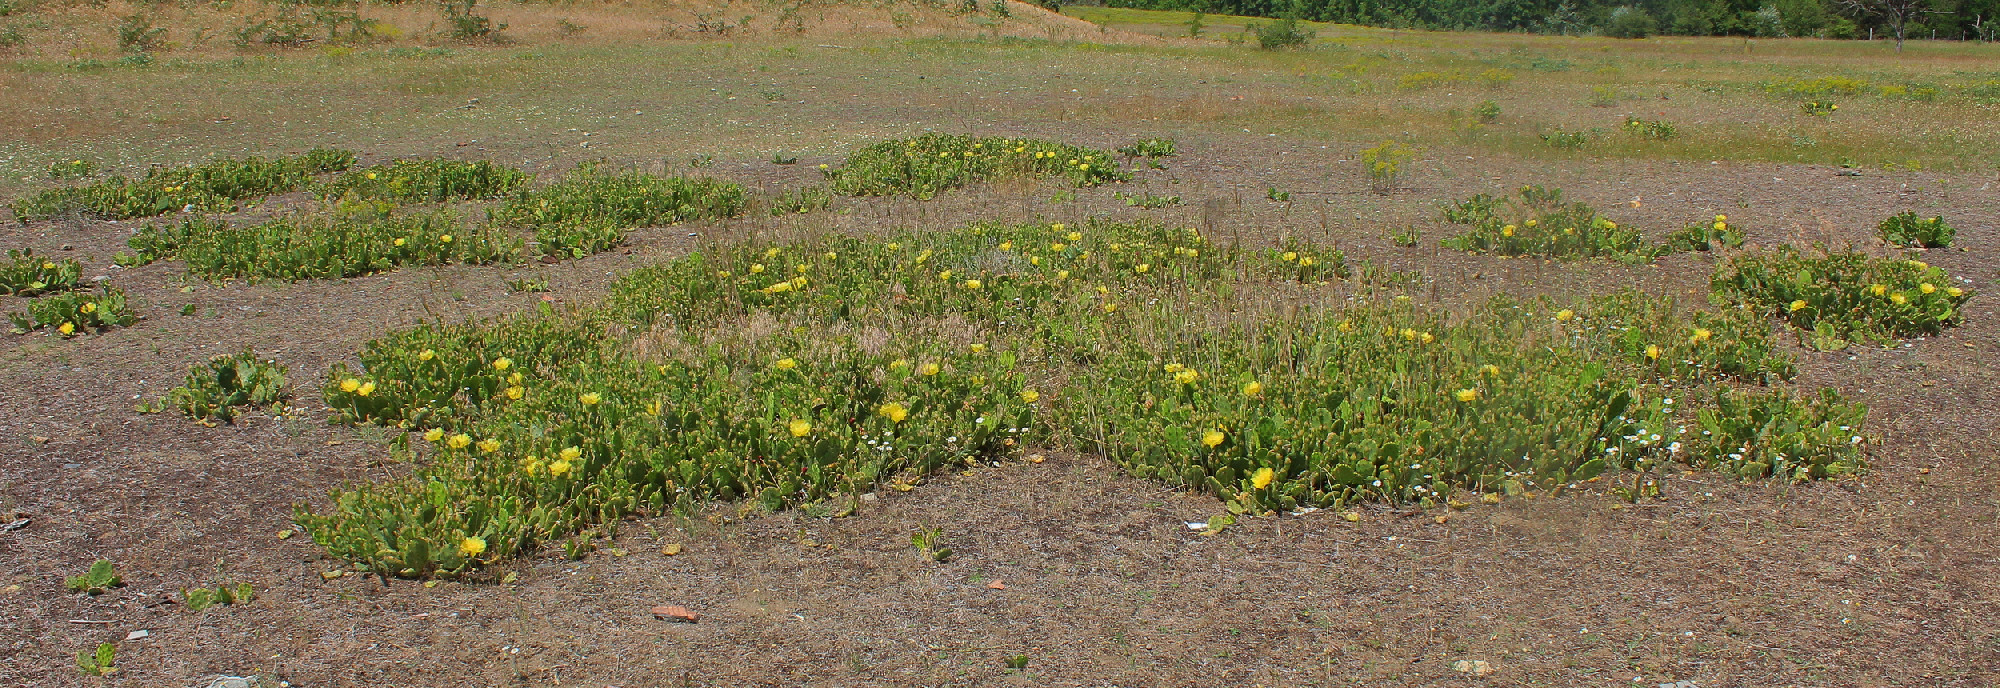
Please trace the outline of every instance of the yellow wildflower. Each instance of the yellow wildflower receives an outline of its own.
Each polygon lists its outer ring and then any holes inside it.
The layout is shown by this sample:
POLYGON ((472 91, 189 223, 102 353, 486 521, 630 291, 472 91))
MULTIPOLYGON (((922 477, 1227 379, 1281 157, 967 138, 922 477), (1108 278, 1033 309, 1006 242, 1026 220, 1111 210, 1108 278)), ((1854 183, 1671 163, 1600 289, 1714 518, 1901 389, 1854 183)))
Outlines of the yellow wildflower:
POLYGON ((1102 308, 1107 313, 1114 313, 1118 308, 1118 304, 1109 303, 1105 303, 1102 308))
POLYGON ((1309 256, 1299 258, 1298 264, 1302 267, 1310 267, 1316 264, 1316 260, 1309 256))
POLYGON ((899 403, 892 402, 883 405, 878 408, 879 414, 895 423, 899 423, 906 419, 909 413, 908 409, 899 403))
POLYGON ((498 451, 501 445, 499 441, 491 438, 487 438, 479 441, 476 446, 482 453, 492 453, 498 451))
POLYGON ((547 468, 551 476, 560 477, 568 473, 574 467, 571 462, 564 460, 559 460, 550 464, 547 468))
POLYGON ((581 457, 581 451, 579 447, 572 446, 562 449, 559 453, 559 458, 564 461, 575 461, 581 457))
POLYGON ((1199 372, 1191 370, 1184 370, 1174 375, 1175 382, 1184 385, 1193 384, 1199 377, 1199 372))
POLYGON ((506 397, 511 400, 518 400, 524 397, 525 392, 525 388, 517 385, 508 387, 505 391, 506 397))
POLYGON ((599 404, 601 400, 600 394, 596 392, 587 392, 580 395, 578 398, 581 403, 587 406, 599 404))
POLYGON ((344 392, 351 393, 355 392, 360 386, 360 381, 354 378, 347 378, 342 381, 339 388, 344 392))
POLYGON ((795 437, 804 437, 810 433, 812 429, 812 424, 806 420, 800 419, 793 419, 788 425, 788 429, 791 435, 795 437))
POLYGON ((91 314, 97 311, 97 304, 94 302, 86 302, 79 307, 80 313, 87 314, 91 314))
POLYGON ((512 361, 508 358, 503 357, 493 360, 492 365, 496 370, 503 371, 507 370, 512 365, 512 361))
POLYGON ((1283 261, 1288 262, 1295 261, 1298 257, 1298 253, 1291 251, 1286 251, 1280 256, 1283 261))
POLYGON ((777 360, 773 366, 781 370, 791 370, 796 368, 798 364, 795 359, 788 357, 777 360))
POLYGON ((1020 393, 1020 397, 1024 403, 1035 403, 1039 398, 1039 394, 1036 390, 1024 390, 1020 393))
POLYGON ((1961 288, 1955 287, 1950 287, 1946 289, 1947 295, 1954 298, 1963 296, 1964 292, 1961 288))
POLYGON ((897 359, 889 364, 889 370, 899 370, 910 366, 910 362, 905 359, 897 359))
POLYGON ((1644 351, 1645 355, 1650 359, 1656 360, 1660 358, 1664 351, 1657 345, 1648 345, 1644 351))
POLYGON ((938 278, 942 281, 949 281, 953 275, 953 271, 949 270, 945 270, 938 273, 938 278))
POLYGON ((425 349, 417 355, 420 361, 429 361, 434 359, 436 355, 433 349, 425 349))
POLYGON ((1809 304, 1806 301, 1802 300, 1795 300, 1788 305, 1788 311, 1793 312, 1799 311, 1807 308, 1809 304))
POLYGON ((1908 299, 1903 293, 1899 292, 1890 296, 1891 301, 1895 304, 1900 305, 1907 303, 1908 299))
POLYGON ((1058 280, 1066 279, 1070 276, 1070 271, 1066 270, 1060 270, 1055 274, 1058 280))
POLYGON ((442 243, 451 243, 454 241, 454 237, 449 234, 443 234, 445 235, 440 235, 439 240, 442 243))
POLYGON ((1226 439, 1226 435, 1222 431, 1213 429, 1206 432, 1200 440, 1202 444, 1208 447, 1213 448, 1219 445, 1226 439))
POLYGON ((1187 369, 1184 365, 1177 363, 1171 363, 1163 366, 1163 371, 1169 373, 1177 373, 1187 369))
POLYGON ((1241 393, 1245 396, 1254 397, 1260 395, 1263 390, 1263 385, 1259 382, 1254 380, 1245 384, 1241 388, 1241 393))
POLYGON ((1689 339, 1690 343, 1695 343, 1697 344, 1705 342, 1711 339, 1713 334, 1710 330, 1703 328, 1696 328, 1693 332, 1689 339))
POLYGON ((762 274, 766 269, 764 265, 760 263, 751 265, 749 272, 752 274, 762 274))
POLYGON ((1503 237, 1512 237, 1515 235, 1516 229, 1515 225, 1510 224, 1503 227, 1501 232, 1503 237))
POLYGON ((364 397, 370 396, 377 386, 373 381, 363 382, 355 391, 356 395, 364 397))
POLYGON ((1269 467, 1262 467, 1252 475, 1252 485, 1254 489, 1263 489, 1269 486, 1275 480, 1275 471, 1269 467))
MULTIPOLYGON (((1074 232, 1070 232, 1066 237, 1068 241, 1073 242, 1081 241, 1083 237, 1080 233, 1074 232)), ((1058 224, 1058 229, 1061 227, 1058 224)))
POLYGON ((456 449, 462 449, 470 445, 472 441, 469 435, 461 433, 455 434, 449 437, 446 444, 449 448, 456 449))
POLYGON ((1480 394, 1477 389, 1468 388, 1459 390, 1454 393, 1455 398, 1461 402, 1471 402, 1477 400, 1480 394))
POLYGON ((1936 287, 1928 282, 1919 284, 1919 291, 1924 294, 1930 294, 1936 292, 1936 287))
POLYGON ((982 343, 975 343, 968 346, 971 352, 976 354, 983 353, 986 349, 986 345, 982 343))
POLYGON ((941 369, 938 363, 925 363, 919 367, 918 372, 924 376, 933 376, 938 374, 941 369))
POLYGON ((970 280, 966 280, 963 284, 964 288, 971 290, 977 290, 982 288, 983 284, 981 280, 972 279, 970 280))
POLYGON ((1878 283, 1869 286, 1868 289, 1873 295, 1880 296, 1885 294, 1887 290, 1886 286, 1878 283))
POLYGON ((481 554, 486 550, 487 544, 483 538, 477 537, 466 537, 460 543, 458 549, 461 556, 468 557, 475 557, 481 554))
POLYGON ((423 436, 426 441, 432 442, 436 442, 444 437, 444 433, 441 429, 433 428, 426 431, 423 436))

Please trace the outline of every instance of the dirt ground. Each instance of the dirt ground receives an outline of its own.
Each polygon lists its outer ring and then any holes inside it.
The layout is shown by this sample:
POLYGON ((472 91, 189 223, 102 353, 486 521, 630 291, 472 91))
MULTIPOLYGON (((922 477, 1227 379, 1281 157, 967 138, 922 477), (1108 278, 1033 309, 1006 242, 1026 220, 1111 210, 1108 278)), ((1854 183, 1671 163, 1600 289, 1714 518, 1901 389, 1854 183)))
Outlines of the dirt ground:
MULTIPOLYGON (((1991 173, 1876 173, 1852 178, 1820 166, 1591 159, 1548 165, 1434 146, 1408 186, 1384 197, 1369 193, 1346 147, 1277 136, 1166 126, 1183 153, 1129 187, 1080 191, 1074 201, 1051 202, 1052 185, 1003 184, 950 193, 932 202, 839 199, 831 212, 639 231, 627 250, 552 265, 410 269, 364 278, 291 284, 191 283, 176 262, 119 270, 109 264, 134 223, 62 221, 0 227, 0 245, 76 257, 133 297, 140 323, 67 341, 40 334, 0 338, 0 509, 33 519, 0 539, 0 685, 205 686, 213 676, 261 674, 299 686, 1461 686, 1649 686, 1688 680, 1703 688, 1799 686, 1992 686, 2000 683, 2000 328, 1991 297, 2000 266, 2000 218, 1991 173), (910 492, 869 495, 847 519, 753 512, 725 503, 690 521, 662 518, 622 523, 614 546, 573 562, 554 550, 510 564, 512 584, 423 583, 321 573, 344 568, 302 536, 280 539, 297 504, 324 507, 329 488, 398 475, 376 431, 329 425, 315 390, 322 372, 386 330, 430 318, 457 320, 524 311, 544 295, 506 293, 507 278, 546 275, 558 303, 592 299, 616 274, 717 241, 757 234, 953 225, 985 219, 1149 216, 1255 245, 1292 235, 1337 243, 1350 258, 1425 275, 1418 297, 1456 304, 1498 292, 1579 295, 1632 285, 1701 302, 1714 257, 1682 254, 1652 266, 1510 260, 1439 250, 1435 202, 1530 183, 1556 186, 1656 235, 1717 212, 1750 229, 1752 244, 1820 241, 1873 246, 1872 223, 1905 208, 1948 216, 1961 228, 1959 247, 1924 257, 1988 292, 1970 303, 1965 324, 1933 339, 1834 353, 1801 352, 1799 386, 1833 386, 1869 405, 1870 471, 1859 479, 1789 486, 1693 472, 1668 481, 1664 500, 1631 505, 1591 490, 1448 512, 1366 507, 1359 523, 1325 513, 1252 520, 1211 537, 1186 527, 1219 511, 1216 501, 1121 475, 1101 458, 1063 454, 936 477, 910 492), (204 429, 175 414, 138 415, 135 403, 164 394, 191 362, 251 345, 289 365, 302 414, 204 429), (256 601, 195 613, 176 602, 185 587, 250 581, 256 601), (64 592, 62 580, 101 558, 116 562, 127 584, 96 598, 64 592), (117 675, 80 677, 74 653, 102 642, 117 642, 117 675), (956 554, 942 565, 917 556, 908 535, 935 526, 956 554), (1140 189, 1182 195, 1182 207, 1141 212, 1110 196, 1140 189), (692 625, 655 618, 654 605, 681 605, 702 615, 692 625), (1421 247, 1395 247, 1384 229, 1424 227, 1421 247), (1264 199, 1271 186, 1293 192, 1289 205, 1264 199), (1460 660, 1485 662, 1486 675, 1454 669, 1460 660)), ((1115 147, 1133 134, 1104 122, 1045 122, 986 111, 969 128, 1115 147)), ((804 184, 827 158, 787 167, 730 162, 705 171, 765 190, 804 184)))

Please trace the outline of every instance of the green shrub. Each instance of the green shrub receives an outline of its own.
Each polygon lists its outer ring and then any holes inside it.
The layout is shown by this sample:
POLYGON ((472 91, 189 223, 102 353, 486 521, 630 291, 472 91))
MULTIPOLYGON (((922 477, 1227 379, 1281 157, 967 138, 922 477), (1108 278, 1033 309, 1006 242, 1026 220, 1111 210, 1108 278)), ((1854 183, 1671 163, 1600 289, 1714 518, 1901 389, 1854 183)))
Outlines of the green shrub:
POLYGON ((1770 314, 1814 335, 1811 341, 1818 348, 1842 348, 1850 340, 1883 342, 1895 338, 1933 335, 1962 321, 1961 305, 1974 294, 1958 286, 1945 271, 1916 260, 1874 258, 1851 252, 1807 254, 1786 245, 1774 252, 1741 255, 1720 267, 1710 286, 1712 291, 1762 313, 1770 314))
POLYGON ((0 264, 0 295, 35 296, 44 293, 69 290, 76 287, 81 273, 81 265, 71 258, 58 261, 34 256, 32 250, 8 250, 9 263, 0 264))
POLYGON ((237 406, 273 405, 290 396, 286 389, 286 368, 273 361, 259 359, 253 351, 247 350, 238 354, 215 356, 204 363, 190 366, 182 384, 170 390, 164 398, 152 404, 140 406, 141 412, 155 412, 173 408, 204 424, 211 424, 216 420, 231 423, 238 413, 237 406))
POLYGON ((449 37, 459 40, 491 40, 497 37, 498 33, 507 29, 508 25, 504 23, 495 24, 488 16, 477 14, 476 9, 477 0, 439 0, 439 4, 446 21, 446 32, 449 37))
POLYGON ((1679 136, 1680 131, 1676 125, 1662 120, 1646 120, 1636 117, 1628 116, 1624 126, 1627 131, 1644 138, 1655 140, 1670 140, 1679 136))
POLYGON ((1385 194, 1395 189, 1412 171, 1411 164, 1415 157, 1416 150, 1394 141, 1385 141, 1374 147, 1363 149, 1360 153, 1360 161, 1374 191, 1385 194))
POLYGON ((1177 144, 1173 139, 1161 138, 1146 138, 1125 146, 1118 148, 1117 152, 1133 158, 1143 157, 1150 158, 1171 157, 1177 155, 1177 144))
POLYGON ((1594 132, 1586 131, 1564 131, 1558 130, 1541 134, 1539 138, 1549 147, 1566 150, 1578 150, 1588 145, 1595 137, 1594 132))
POLYGON ((833 169, 822 167, 834 192, 852 196, 908 195, 926 201, 942 191, 985 180, 1016 177, 1065 177, 1078 187, 1096 186, 1107 182, 1128 180, 1130 175, 1117 169, 1112 153, 1036 139, 984 138, 927 133, 916 138, 886 141, 869 146, 851 155, 842 167, 833 169))
POLYGON ((519 260, 522 242, 489 226, 465 226, 456 210, 443 209, 405 215, 336 213, 281 216, 256 225, 234 226, 218 220, 198 218, 167 226, 150 224, 127 240, 137 257, 119 257, 126 264, 142 264, 164 259, 185 260, 189 274, 210 279, 236 278, 298 280, 350 277, 391 270, 404 265, 481 264, 519 260))
POLYGON ((1287 17, 1271 22, 1256 24, 1253 28, 1256 34, 1259 47, 1265 50, 1278 50, 1305 47, 1316 35, 1311 29, 1305 27, 1296 19, 1287 17))
POLYGON ((351 193, 359 198, 387 200, 402 203, 431 203, 455 200, 493 199, 511 193, 528 182, 531 176, 519 170, 485 161, 467 162, 444 160, 401 160, 393 163, 349 171, 319 189, 320 196, 339 199, 351 193))
POLYGON ((97 560, 85 573, 66 578, 65 585, 69 591, 89 594, 95 596, 122 585, 122 576, 118 574, 113 563, 107 560, 97 560))
POLYGON ((153 169, 138 181, 117 176, 86 186, 51 189, 13 202, 9 207, 21 222, 72 214, 108 219, 124 219, 153 216, 176 210, 223 212, 234 210, 237 201, 301 189, 313 175, 346 169, 355 160, 352 153, 338 150, 316 149, 300 156, 266 160, 262 158, 221 159, 195 166, 153 169))
POLYGON ((1489 124, 1497 120, 1501 113, 1501 109, 1494 101, 1488 100, 1480 103, 1474 111, 1475 119, 1480 123, 1489 124))
POLYGON ((130 53, 143 53, 159 48, 164 42, 167 31, 166 27, 157 27, 153 25, 151 18, 143 14, 133 14, 120 19, 119 23, 111 29, 116 38, 119 50, 130 53))
POLYGON ((79 158, 65 161, 54 161, 48 164, 46 171, 50 179, 57 181, 86 178, 97 174, 97 165, 93 162, 79 158))
POLYGON ((1657 23, 1653 17, 1643 9, 1631 6, 1619 6, 1612 11, 1603 30, 1605 35, 1613 38, 1630 39, 1645 39, 1657 31, 1657 23))
POLYGON ((1949 247, 1957 230, 1938 216, 1927 218, 1920 217, 1913 211, 1908 211, 1887 218, 1878 225, 1878 236, 1892 245, 1917 248, 1934 248, 1949 247))
POLYGON ((105 287, 96 293, 77 291, 42 298, 30 303, 26 311, 7 314, 17 334, 30 332, 42 328, 51 328, 60 336, 68 338, 86 330, 94 331, 116 326, 129 325, 138 319, 126 310, 124 291, 115 288, 105 287))
POLYGON ((815 185, 784 192, 771 199, 768 210, 772 216, 777 216, 807 213, 816 210, 821 210, 831 207, 833 191, 824 185, 815 185))
POLYGON ((1624 228, 1601 216, 1586 203, 1563 201, 1560 190, 1526 185, 1517 199, 1500 200, 1481 195, 1446 209, 1446 219, 1471 226, 1465 233, 1443 240, 1443 246, 1459 250, 1503 255, 1566 258, 1606 257, 1629 261, 1647 261, 1661 253, 1657 248, 1648 246, 1639 232, 1624 228))

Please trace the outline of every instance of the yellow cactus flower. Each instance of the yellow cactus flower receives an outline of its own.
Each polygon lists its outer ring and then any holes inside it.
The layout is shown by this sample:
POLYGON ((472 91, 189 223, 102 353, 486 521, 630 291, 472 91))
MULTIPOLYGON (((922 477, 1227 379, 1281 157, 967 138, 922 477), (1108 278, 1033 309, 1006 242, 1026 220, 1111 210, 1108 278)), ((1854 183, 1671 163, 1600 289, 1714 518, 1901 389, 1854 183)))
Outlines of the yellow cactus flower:
POLYGON ((1727 222, 1727 216, 1719 214, 1714 217, 1714 221, 1720 223, 1727 222))
POLYGON ((981 280, 975 279, 965 280, 963 284, 964 288, 971 290, 977 290, 982 288, 983 284, 981 280))
POLYGON ((1419 334, 1418 339, 1419 343, 1428 344, 1434 342, 1435 338, 1431 333, 1424 332, 1419 334))
POLYGON ((1688 342, 1697 344, 1709 341, 1713 335, 1712 331, 1704 328, 1696 328, 1690 337, 1688 342))
POLYGON ((1066 244, 1058 242, 1059 243, 1053 243, 1049 246, 1052 251, 1059 252, 1063 251, 1067 248, 1066 244))
POLYGON ((80 313, 87 314, 91 314, 97 311, 97 304, 94 302, 86 302, 79 307, 80 313))
POLYGON ((1259 396, 1263 390, 1263 385, 1259 382, 1254 380, 1244 384, 1241 388, 1241 392, 1244 396, 1251 397, 1259 396))
POLYGON ((1056 274, 1057 280, 1062 280, 1067 279, 1070 275, 1070 271, 1066 270, 1059 270, 1056 274))
POLYGON ((906 359, 897 359, 889 364, 889 370, 898 370, 909 367, 912 364, 906 359))
POLYGON ((1174 375, 1174 381, 1182 385, 1188 385, 1196 382, 1199 377, 1199 372, 1190 369, 1181 371, 1174 375))
MULTIPOLYGON (((1081 241, 1083 237, 1079 232, 1071 232, 1066 237, 1067 241, 1074 242, 1081 241)), ((1060 227, 1058 224, 1058 230, 1060 227)))
POLYGON ((1556 315, 1556 320, 1563 322, 1567 322, 1575 317, 1575 312, 1570 309, 1561 309, 1556 315))
POLYGON ((1477 400, 1480 395, 1479 390, 1470 388, 1457 390, 1454 394, 1455 398, 1461 402, 1471 402, 1477 400))
POLYGON ((782 370, 791 370, 796 368, 798 364, 795 359, 787 357, 777 360, 773 366, 782 370))
POLYGON ((440 440, 444 437, 444 433, 441 429, 433 428, 428 430, 423 434, 423 438, 427 441, 432 442, 436 442, 440 440))
POLYGON ((1219 445, 1225 441, 1227 435, 1219 430, 1213 429, 1205 432, 1200 441, 1204 445, 1208 447, 1213 448, 1219 445))
POLYGON ((429 361, 435 359, 436 353, 431 349, 425 349, 419 353, 418 357, 420 361, 429 361))
POLYGON ((968 346, 971 353, 977 354, 985 352, 987 347, 982 343, 975 343, 968 346))
POLYGON ((480 440, 477 444, 477 448, 484 453, 492 453, 498 451, 501 445, 499 441, 490 438, 480 440))
POLYGON ((559 453, 559 459, 566 461, 575 461, 581 457, 581 451, 579 447, 572 446, 562 449, 559 453))
POLYGON ((401 247, 406 245, 406 239, 402 237, 398 237, 393 241, 394 246, 401 247))
POLYGON ((352 393, 356 391, 361 385, 360 381, 354 378, 346 378, 340 384, 340 388, 343 392, 352 393))
POLYGON ((938 273, 938 278, 942 281, 950 281, 953 275, 953 270, 945 270, 938 273))
POLYGON ((1252 475, 1252 485, 1254 489, 1263 489, 1269 486, 1275 480, 1275 471, 1269 467, 1262 467, 1252 475))
POLYGON ((764 265, 760 263, 754 264, 748 270, 752 274, 762 274, 766 269, 764 265))
POLYGON ((1906 296, 1903 293, 1899 292, 1891 295, 1890 299, 1894 304, 1901 305, 1906 304, 1908 300, 1906 296))
POLYGON ((795 437, 804 437, 811 433, 812 429, 812 424, 806 420, 800 419, 793 419, 788 425, 788 429, 791 435, 795 437))
POLYGON ((1118 304, 1107 303, 1102 306, 1102 309, 1107 313, 1115 313, 1118 308, 1118 304))
POLYGON ((1716 221, 1712 226, 1713 229, 1717 231, 1723 231, 1727 229, 1727 223, 1720 221, 1716 221))
POLYGON ((506 397, 511 400, 520 400, 525 395, 525 388, 517 385, 508 387, 505 391, 506 397))
POLYGON ((1802 300, 1796 300, 1790 303, 1786 309, 1790 312, 1796 312, 1806 308, 1810 305, 1806 301, 1802 300))
POLYGON ((493 360, 492 365, 495 370, 504 371, 511 367, 512 363, 511 359, 504 357, 493 360))
POLYGON ((1297 260, 1298 254, 1292 251, 1286 251, 1280 256, 1283 261, 1290 262, 1297 260))
POLYGON ((1873 284, 1868 287, 1868 291, 1874 295, 1881 296, 1886 293, 1887 289, 1886 285, 1880 284, 1873 284))
POLYGON ((1013 247, 1011 241, 1006 241, 1008 242, 1003 242, 998 246, 998 250, 1003 251, 1011 251, 1013 247))
POLYGON ((1510 224, 1503 227, 1501 232, 1503 237, 1514 237, 1516 230, 1516 226, 1510 224))
POLYGON ((1956 287, 1949 287, 1945 290, 1948 296, 1956 298, 1964 295, 1965 292, 1960 288, 1956 287))
POLYGON ((924 376, 935 376, 942 370, 938 363, 925 363, 919 367, 918 372, 924 376))
POLYGON ((899 423, 906 419, 909 412, 907 408, 899 403, 893 402, 881 405, 878 409, 878 413, 889 420, 893 423, 899 423))
POLYGON ((476 557, 484 552, 487 547, 487 543, 483 538, 477 537, 466 537, 460 543, 458 549, 461 556, 468 557, 476 557))
POLYGON ((1146 264, 1142 263, 1134 267, 1133 269, 1136 274, 1144 274, 1150 271, 1150 264, 1146 264))
POLYGON ((453 235, 447 234, 443 234, 445 235, 440 235, 439 242, 448 244, 454 241, 453 235))
POLYGON ((1648 345, 1644 351, 1644 354, 1650 359, 1656 360, 1660 358, 1664 351, 1658 345, 1648 345))
POLYGON ((1170 373, 1177 373, 1186 369, 1185 365, 1177 363, 1170 363, 1164 365, 1162 368, 1164 372, 1170 373))
POLYGON ((456 449, 464 449, 472 443, 470 436, 462 433, 456 434, 449 437, 446 444, 449 448, 456 449))
POLYGON ((355 390, 355 394, 362 397, 369 397, 376 388, 376 383, 369 381, 363 383, 355 390))
POLYGON ((1309 256, 1299 258, 1298 264, 1302 267, 1310 267, 1316 264, 1316 260, 1309 256))
POLYGON ((1919 284, 1919 291, 1924 294, 1929 294, 1933 293, 1937 290, 1935 286, 1927 282, 1919 284))
POLYGON ((548 465, 547 469, 550 475, 556 477, 560 477, 567 474, 572 470, 573 466, 571 462, 564 460, 559 460, 548 465))
POLYGON ((524 474, 532 477, 543 469, 542 463, 536 456, 530 455, 517 462, 520 469, 524 474))
POLYGON ((601 402, 601 397, 599 393, 595 392, 587 392, 580 395, 578 398, 581 403, 587 406, 595 405, 601 402))

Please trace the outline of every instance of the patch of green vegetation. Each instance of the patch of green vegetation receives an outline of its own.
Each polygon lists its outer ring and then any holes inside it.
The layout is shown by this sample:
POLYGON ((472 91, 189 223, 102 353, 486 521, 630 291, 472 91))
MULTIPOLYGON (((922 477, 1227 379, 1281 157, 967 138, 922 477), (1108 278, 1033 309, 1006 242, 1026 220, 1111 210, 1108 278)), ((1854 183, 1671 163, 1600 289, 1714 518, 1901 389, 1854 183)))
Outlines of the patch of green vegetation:
POLYGON ((218 355, 204 363, 191 366, 181 385, 171 389, 164 398, 151 404, 142 404, 139 409, 142 413, 158 412, 170 408, 178 410, 199 422, 210 424, 217 420, 227 423, 232 422, 238 413, 237 407, 256 405, 274 405, 291 396, 286 389, 286 368, 272 360, 259 359, 253 351, 247 350, 238 354, 218 355))
POLYGON ((1940 248, 1950 246, 1956 234, 1956 229, 1939 216, 1921 217, 1913 211, 1908 211, 1887 218, 1878 225, 1878 236, 1892 245, 1915 248, 1940 248))
POLYGON ((232 605, 243 604, 255 599, 255 591, 250 583, 245 582, 234 586, 223 584, 218 585, 214 588, 197 588, 184 590, 182 594, 183 602, 190 611, 200 612, 214 605, 232 605))
POLYGON ((1468 231, 1442 241, 1444 246, 1459 250, 1510 256, 1528 256, 1562 258, 1608 257, 1628 262, 1646 262, 1661 253, 1660 249, 1648 245, 1637 231, 1620 227, 1614 222, 1601 216, 1588 204, 1563 201, 1561 190, 1532 185, 1521 188, 1518 198, 1498 199, 1482 194, 1446 207, 1445 218, 1452 223, 1471 225, 1468 231))
POLYGON ((346 169, 354 161, 354 155, 347 151, 316 149, 300 156, 270 159, 257 158, 221 159, 199 165, 175 168, 156 168, 137 180, 114 176, 89 186, 53 188, 13 202, 8 206, 22 223, 70 214, 107 219, 147 217, 183 209, 202 212, 227 212, 235 209, 237 201, 301 189, 313 175, 346 169))
MULTIPOLYGON (((1790 375, 1790 360, 1770 346, 1770 323, 1750 310, 1686 315, 1669 303, 1631 293, 1575 306, 1497 300, 1460 321, 1401 301, 1279 312, 1251 295, 1273 289, 1308 290, 1345 274, 1339 252, 1298 242, 1256 251, 1212 244, 1195 231, 1150 224, 991 224, 880 237, 825 236, 789 244, 734 243, 633 272, 616 282, 603 302, 563 313, 551 309, 488 323, 428 324, 387 334, 329 372, 322 395, 340 420, 402 427, 423 437, 427 460, 410 478, 337 490, 331 508, 296 515, 331 553, 391 576, 456 576, 557 541, 579 556, 600 529, 629 513, 695 509, 712 499, 748 499, 767 509, 848 499, 879 488, 906 489, 942 468, 1015 456, 1032 443, 1105 453, 1136 473, 1213 492, 1241 513, 1372 500, 1439 504, 1461 491, 1559 490, 1607 470, 1710 466, 1751 475, 1691 428, 1713 384, 1753 384, 1790 375)), ((1862 465, 1857 445, 1824 446, 1816 424, 1800 443, 1730 448, 1790 480, 1847 474, 1862 465)), ((1806 407, 1801 419, 1859 414, 1853 406, 1806 407)))
POLYGON ((212 218, 193 218, 171 225, 150 224, 127 239, 136 256, 119 256, 124 264, 143 264, 164 259, 185 260, 189 274, 210 279, 243 278, 293 281, 349 277, 391 270, 407 265, 484 264, 519 260, 522 241, 487 225, 465 226, 459 213, 450 208, 397 215, 382 206, 359 205, 329 213, 285 215, 258 224, 237 226, 212 218))
POLYGON ((447 160, 424 159, 420 160, 400 160, 393 163, 349 171, 319 189, 320 196, 337 199, 352 195, 361 199, 384 200, 402 203, 432 203, 456 200, 473 200, 498 198, 516 190, 531 180, 530 176, 520 170, 483 161, 468 162, 447 160))
POLYGON ((81 272, 81 264, 72 259, 54 260, 35 256, 31 250, 8 250, 8 263, 0 264, 0 295, 12 295, 30 297, 45 293, 64 291, 76 288, 81 272))
POLYGON ((1119 170, 1110 152, 1035 139, 983 138, 960 135, 928 134, 913 138, 886 141, 868 146, 850 156, 842 167, 834 169, 822 167, 834 192, 852 196, 908 195, 926 201, 940 192, 976 182, 1013 177, 1065 177, 1078 187, 1096 186, 1108 182, 1129 180, 1129 174, 1119 170))
POLYGON ((777 216, 806 213, 831 207, 833 196, 831 189, 824 185, 815 185, 786 191, 772 198, 769 203, 769 211, 772 216, 777 216))
POLYGON ((94 651, 84 650, 77 652, 76 666, 81 674, 92 676, 104 676, 113 674, 119 671, 118 667, 114 666, 116 659, 116 649, 114 644, 107 642, 98 644, 94 651))
POLYGON ((26 311, 9 313, 8 317, 18 335, 43 328, 50 328, 65 339, 86 331, 96 331, 115 326, 124 326, 136 321, 137 317, 127 311, 125 295, 122 290, 106 286, 95 292, 74 291, 62 294, 44 297, 30 303, 26 311))
POLYGON ((1933 335, 1962 321, 1962 306, 1974 293, 1957 285, 1947 272, 1917 260, 1875 258, 1852 252, 1807 253, 1788 246, 1772 252, 1738 256, 1719 268, 1710 290, 1762 313, 1773 315, 1811 335, 1807 342, 1820 349, 1843 349, 1850 340, 1882 342, 1897 338, 1933 335))
POLYGON ((1718 247, 1723 248, 1740 248, 1746 240, 1745 234, 1739 227, 1729 224, 1725 215, 1716 215, 1712 222, 1697 222, 1669 234, 1665 240, 1665 250, 1669 252, 1706 252, 1718 247))
POLYGON ((585 163, 554 184, 517 193, 491 212, 493 221, 534 229, 538 249, 543 255, 580 257, 600 252, 622 243, 626 232, 633 228, 665 226, 685 221, 734 217, 742 212, 747 198, 739 184, 698 177, 663 177, 637 172, 612 173, 604 171, 601 163, 585 163))
POLYGON ((107 560, 97 560, 85 573, 66 578, 65 585, 70 592, 84 593, 95 596, 122 585, 122 576, 118 574, 113 563, 107 560))

